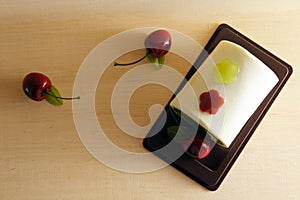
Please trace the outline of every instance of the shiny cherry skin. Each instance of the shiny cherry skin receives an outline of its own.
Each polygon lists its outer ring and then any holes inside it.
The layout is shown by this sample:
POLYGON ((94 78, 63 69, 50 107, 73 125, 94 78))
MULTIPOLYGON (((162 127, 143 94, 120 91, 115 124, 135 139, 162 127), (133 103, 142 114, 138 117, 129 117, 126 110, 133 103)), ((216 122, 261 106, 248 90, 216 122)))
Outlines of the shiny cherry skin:
POLYGON ((199 159, 202 159, 208 156, 210 152, 210 145, 206 142, 201 139, 203 138, 196 137, 194 141, 192 143, 188 150, 189 153, 199 159))
POLYGON ((27 96, 31 99, 37 101, 41 101, 45 99, 48 96, 47 91, 48 93, 51 89, 52 84, 49 78, 45 75, 41 73, 35 72, 27 74, 23 80, 23 90, 26 95, 27 96))
POLYGON ((120 63, 116 62, 115 61, 114 66, 126 66, 135 64, 143 60, 148 57, 149 60, 153 63, 157 63, 161 65, 164 63, 164 57, 169 51, 171 47, 172 42, 171 35, 168 31, 164 30, 156 30, 148 35, 144 41, 144 45, 146 49, 146 53, 144 56, 137 60, 133 62, 127 63, 120 63))
POLYGON ((202 137, 197 135, 193 140, 192 143, 190 141, 186 141, 182 143, 182 147, 183 149, 187 149, 187 154, 197 159, 202 159, 206 157, 210 154, 211 148, 209 142, 205 141, 202 137), (191 144, 190 145, 190 146, 187 145, 191 144))
POLYGON ((147 38, 145 39, 144 44, 146 48, 154 58, 159 58, 167 54, 171 47, 172 40, 169 32, 165 30, 158 30, 149 34, 147 38))

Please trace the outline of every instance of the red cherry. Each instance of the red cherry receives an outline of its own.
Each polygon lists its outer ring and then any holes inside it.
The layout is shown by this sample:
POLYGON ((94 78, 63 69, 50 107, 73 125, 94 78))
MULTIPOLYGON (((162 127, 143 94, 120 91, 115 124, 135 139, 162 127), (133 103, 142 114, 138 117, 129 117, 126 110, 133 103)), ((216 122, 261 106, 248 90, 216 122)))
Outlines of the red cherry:
POLYGON ((183 145, 183 149, 187 149, 187 153, 191 156, 198 159, 202 159, 208 156, 211 150, 210 145, 207 141, 203 141, 203 138, 197 135, 194 139, 191 144, 189 143, 191 142, 186 141, 181 145, 183 145), (188 148, 187 146, 189 144, 191 145, 188 148))
POLYGON ((164 60, 164 56, 168 53, 171 47, 172 42, 171 35, 168 31, 164 30, 156 30, 148 35, 144 42, 145 47, 147 51, 145 55, 141 58, 133 62, 129 63, 119 63, 115 62, 113 66, 126 66, 135 64, 141 61, 147 57, 148 57, 151 62, 158 62, 159 64, 163 64, 164 60))
POLYGON ((67 98, 61 97, 58 91, 52 84, 49 78, 45 75, 41 73, 35 72, 26 75, 23 80, 23 90, 26 95, 27 96, 31 99, 37 101, 41 101, 45 99, 50 103, 54 105, 62 105, 63 101, 61 100, 66 100, 79 99, 80 97, 67 98))
POLYGON ((154 58, 159 58, 167 54, 171 47, 172 39, 171 41, 171 36, 169 32, 165 30, 159 30, 152 32, 145 40, 144 44, 147 50, 149 50, 151 54, 154 58))
POLYGON ((218 91, 214 89, 207 92, 202 93, 199 98, 200 102, 200 103, 199 107, 202 112, 206 112, 210 114, 216 114, 221 106, 224 104, 224 100, 223 97, 221 97, 218 91))
POLYGON ((30 98, 36 101, 40 101, 46 98, 48 94, 46 93, 50 91, 52 84, 49 78, 43 74, 35 72, 34 73, 30 73, 26 75, 23 81, 23 90, 26 95, 30 98))

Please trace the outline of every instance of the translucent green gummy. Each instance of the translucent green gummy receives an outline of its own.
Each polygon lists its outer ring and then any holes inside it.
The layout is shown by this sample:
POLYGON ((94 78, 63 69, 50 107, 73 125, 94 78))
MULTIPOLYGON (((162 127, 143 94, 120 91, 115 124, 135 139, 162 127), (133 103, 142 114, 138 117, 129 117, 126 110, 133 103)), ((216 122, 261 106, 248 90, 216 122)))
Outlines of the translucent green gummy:
POLYGON ((240 69, 238 65, 230 59, 229 58, 225 58, 222 60, 217 64, 216 65, 213 70, 215 79, 216 82, 221 83, 229 84, 234 82, 236 80, 240 69))

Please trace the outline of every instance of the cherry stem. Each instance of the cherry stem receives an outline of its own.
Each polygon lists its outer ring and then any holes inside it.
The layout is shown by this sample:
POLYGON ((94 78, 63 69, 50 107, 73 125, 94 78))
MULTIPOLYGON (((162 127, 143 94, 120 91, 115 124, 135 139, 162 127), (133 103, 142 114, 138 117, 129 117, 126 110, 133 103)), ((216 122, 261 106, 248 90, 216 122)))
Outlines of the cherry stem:
POLYGON ((115 62, 114 65, 115 66, 126 66, 135 64, 141 61, 147 57, 151 52, 150 50, 147 50, 146 54, 141 58, 136 61, 129 63, 119 63, 115 62))
POLYGON ((52 96, 58 99, 68 100, 79 99, 80 99, 80 96, 74 97, 64 98, 66 97, 61 97, 54 95, 51 93, 45 90, 42 92, 48 95, 52 96))

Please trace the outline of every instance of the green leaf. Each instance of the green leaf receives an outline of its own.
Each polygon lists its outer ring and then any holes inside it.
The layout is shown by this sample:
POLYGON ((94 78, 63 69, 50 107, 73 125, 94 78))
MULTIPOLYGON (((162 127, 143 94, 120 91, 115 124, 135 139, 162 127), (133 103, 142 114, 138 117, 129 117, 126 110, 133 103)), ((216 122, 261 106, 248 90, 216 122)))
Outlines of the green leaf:
POLYGON ((173 112, 178 116, 184 121, 188 123, 190 127, 191 126, 193 129, 197 130, 197 129, 199 125, 199 124, 184 113, 180 111, 180 110, 173 107, 170 107, 172 112, 173 112))
POLYGON ((171 126, 167 128, 167 133, 172 139, 174 138, 176 142, 180 144, 184 141, 190 140, 192 138, 193 134, 192 130, 189 130, 187 127, 183 126, 171 126))
POLYGON ((160 69, 161 67, 159 63, 158 58, 154 57, 150 54, 146 56, 148 57, 146 58, 148 58, 150 62, 154 64, 155 68, 160 69))
POLYGON ((60 93, 59 92, 56 87, 52 86, 49 92, 49 93, 46 98, 46 101, 51 104, 56 106, 60 106, 63 105, 63 100, 59 98, 56 97, 61 97, 60 93))
POLYGON ((178 131, 179 127, 180 126, 171 126, 167 128, 167 134, 172 138, 174 138, 176 135, 178 131))
POLYGON ((161 67, 162 67, 165 61, 165 56, 160 57, 158 58, 158 62, 160 66, 161 67))
POLYGON ((154 57, 150 54, 148 54, 147 57, 151 63, 157 63, 157 58, 154 57))

